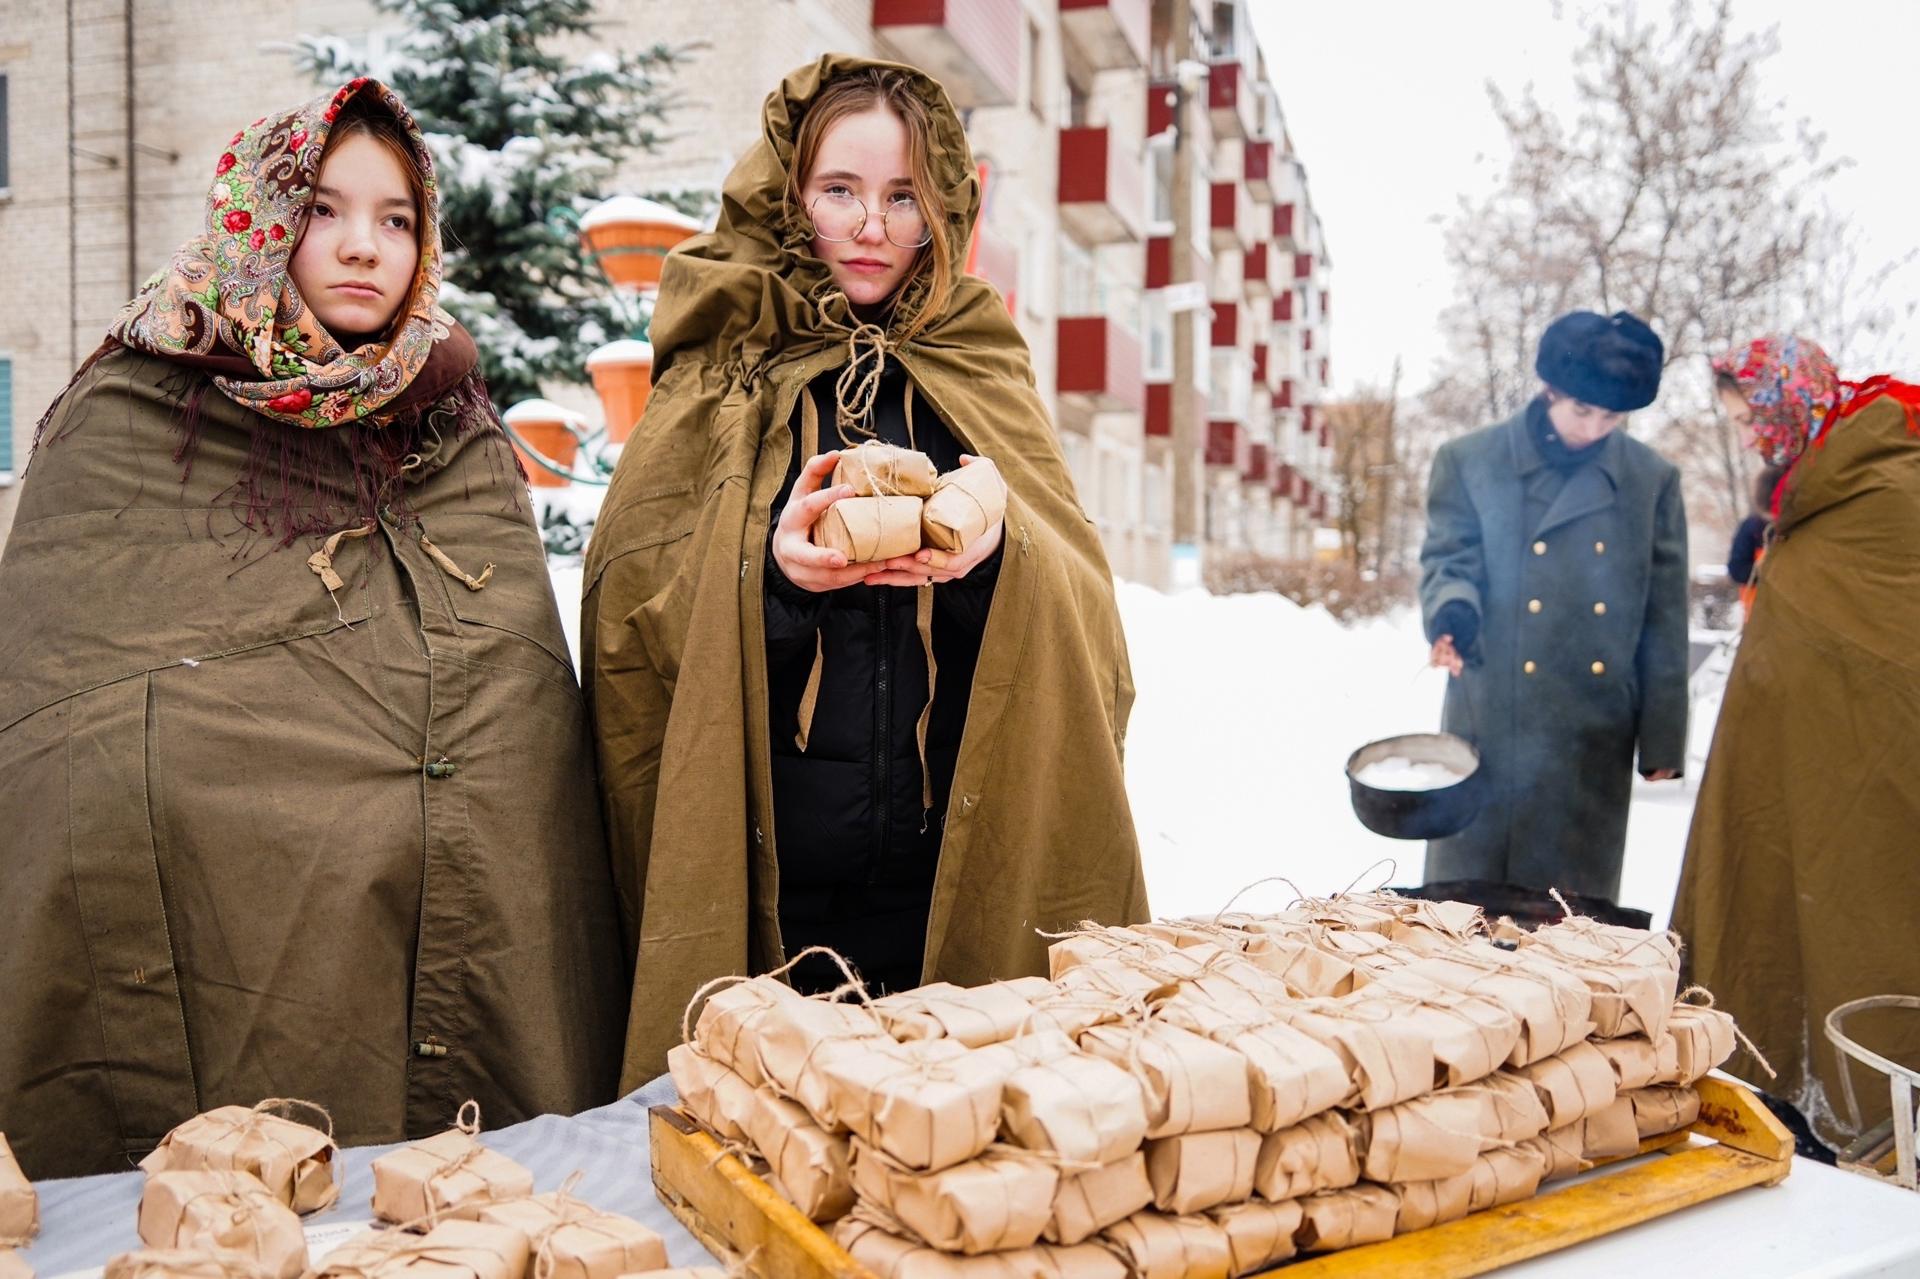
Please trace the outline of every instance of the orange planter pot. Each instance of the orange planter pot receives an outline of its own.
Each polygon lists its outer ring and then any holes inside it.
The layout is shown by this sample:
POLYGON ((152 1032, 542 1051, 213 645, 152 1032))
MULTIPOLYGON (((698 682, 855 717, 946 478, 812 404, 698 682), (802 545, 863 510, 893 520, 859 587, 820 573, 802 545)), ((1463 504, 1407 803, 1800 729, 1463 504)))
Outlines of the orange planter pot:
POLYGON ((589 355, 587 364, 595 389, 601 400, 609 443, 625 443, 641 416, 650 393, 653 352, 647 343, 629 339, 607 344, 589 355))
POLYGON ((580 415, 548 401, 528 400, 512 405, 502 417, 516 437, 515 449, 532 485, 539 487, 562 487, 572 483, 569 478, 554 473, 529 454, 528 449, 536 450, 547 463, 571 470, 578 455, 578 441, 568 426, 578 428, 584 423, 580 415))
POLYGON ((579 225, 583 244, 617 288, 637 290, 657 288, 666 256, 671 249, 700 230, 698 224, 673 208, 636 197, 618 196, 605 201, 588 212, 579 225))

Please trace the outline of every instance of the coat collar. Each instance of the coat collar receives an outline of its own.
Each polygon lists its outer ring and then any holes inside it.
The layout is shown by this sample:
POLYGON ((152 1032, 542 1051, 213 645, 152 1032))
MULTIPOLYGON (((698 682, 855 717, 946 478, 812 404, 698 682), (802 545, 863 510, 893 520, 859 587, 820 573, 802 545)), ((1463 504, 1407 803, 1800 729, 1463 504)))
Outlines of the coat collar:
POLYGON ((1572 471, 1555 492, 1550 486, 1552 472, 1535 443, 1527 426, 1525 407, 1504 425, 1518 476, 1529 490, 1538 484, 1549 497, 1548 509, 1530 536, 1534 539, 1584 516, 1613 506, 1624 461, 1624 444, 1619 429, 1608 436, 1595 460, 1572 471))

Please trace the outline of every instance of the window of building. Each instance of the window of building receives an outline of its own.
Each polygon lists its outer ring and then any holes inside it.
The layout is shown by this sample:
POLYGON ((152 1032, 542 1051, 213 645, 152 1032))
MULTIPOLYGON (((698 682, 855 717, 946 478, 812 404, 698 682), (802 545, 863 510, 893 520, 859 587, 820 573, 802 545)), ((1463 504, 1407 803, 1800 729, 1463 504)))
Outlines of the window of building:
POLYGON ((14 481, 12 396, 12 373, 13 363, 10 358, 0 357, 0 486, 10 485, 14 481))
POLYGON ((1144 380, 1151 382, 1169 382, 1173 377, 1174 328, 1172 315, 1167 305, 1164 291, 1155 289, 1145 293, 1143 304, 1143 326, 1144 380))
POLYGON ((1150 187, 1150 221, 1149 234, 1155 236, 1172 235, 1174 228, 1175 211, 1174 204, 1174 137, 1170 134, 1161 134, 1148 141, 1146 149, 1150 187))
POLYGON ((9 137, 8 106, 9 76, 5 73, 0 71, 0 198, 9 194, 9 137))

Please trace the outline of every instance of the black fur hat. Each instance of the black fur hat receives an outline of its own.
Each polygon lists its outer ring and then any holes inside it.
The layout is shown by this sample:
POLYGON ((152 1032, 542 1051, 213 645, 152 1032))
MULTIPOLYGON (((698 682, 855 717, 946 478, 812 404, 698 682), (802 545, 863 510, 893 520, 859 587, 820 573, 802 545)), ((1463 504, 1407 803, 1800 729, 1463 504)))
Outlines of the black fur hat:
POLYGON ((1590 404, 1622 413, 1651 405, 1657 394, 1663 366, 1664 347, 1660 339, 1648 325, 1625 310, 1610 317, 1579 310, 1557 318, 1541 336, 1536 359, 1536 372, 1551 387, 1590 404))

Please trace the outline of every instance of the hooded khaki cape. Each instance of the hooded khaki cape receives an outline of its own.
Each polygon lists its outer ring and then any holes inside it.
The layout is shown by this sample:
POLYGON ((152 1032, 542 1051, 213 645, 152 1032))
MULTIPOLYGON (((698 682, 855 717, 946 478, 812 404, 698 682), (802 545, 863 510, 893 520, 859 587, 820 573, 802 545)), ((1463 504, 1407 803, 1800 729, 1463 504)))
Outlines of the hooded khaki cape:
MULTIPOLYGON (((791 75, 765 103, 763 136, 728 177, 719 228, 668 257, 654 329, 657 386, 616 474, 587 557, 582 653, 622 909, 638 951, 622 1085, 632 1087, 661 1072, 690 996, 711 977, 773 968, 782 961, 772 815, 762 590, 769 517, 792 455, 795 399, 813 376, 849 360, 848 333, 823 319, 813 296, 830 278, 782 207, 797 117, 829 77, 875 63, 830 56, 791 75)), ((991 286, 963 278, 945 312, 894 354, 967 451, 996 460, 1011 487, 1004 560, 975 675, 929 920, 923 978, 969 984, 1045 970, 1045 941, 1036 934, 1089 918, 1118 923, 1144 919, 1147 905, 1120 757, 1133 691, 1110 575, 1094 526, 1078 504, 1020 336, 991 286)), ((939 86, 915 72, 915 86, 934 113, 933 168, 944 188, 956 276, 979 204, 974 165, 957 117, 939 86)))
MULTIPOLYGON (((1910 432, 1902 405, 1883 399, 1834 424, 1792 473, 1718 720, 1673 913, 1673 924, 1688 944, 1692 980, 1710 989, 1780 1073, 1772 1081, 1743 1053, 1729 1068, 1802 1107, 1828 1139, 1854 1135, 1845 1118, 1839 1053, 1824 1036, 1823 1020, 1839 1003, 1875 994, 1920 994, 1920 954, 1912 935, 1912 904, 1920 900, 1920 769, 1915 763, 1920 724, 1920 441, 1910 432)), ((1898 1063, 1920 1066, 1920 1027, 1910 1015, 1849 1024, 1852 1036, 1898 1063)), ((1855 1086, 1867 1127, 1889 1116, 1885 1079, 1855 1067, 1855 1086)))
MULTIPOLYGON (((442 437, 404 483, 414 523, 383 507, 371 536, 341 542, 332 560, 343 584, 331 595, 307 562, 320 537, 277 550, 236 523, 229 488, 266 431, 331 450, 335 433, 276 424, 208 388, 205 373, 123 349, 98 360, 72 387, 46 427, 0 567, 0 1123, 32 1177, 116 1171, 197 1111, 274 1096, 305 1097, 331 1110, 342 1145, 392 1141, 445 1128, 464 1099, 478 1098, 490 1124, 612 1099, 625 985, 584 717, 542 556, 507 444, 491 416, 463 430, 436 407, 430 423, 442 437), (176 460, 182 399, 204 392, 190 470, 176 460), (426 554, 421 533, 471 573, 495 566, 484 590, 469 590, 426 554)), ((342 464, 317 471, 325 501, 354 510, 353 477, 342 464)))

